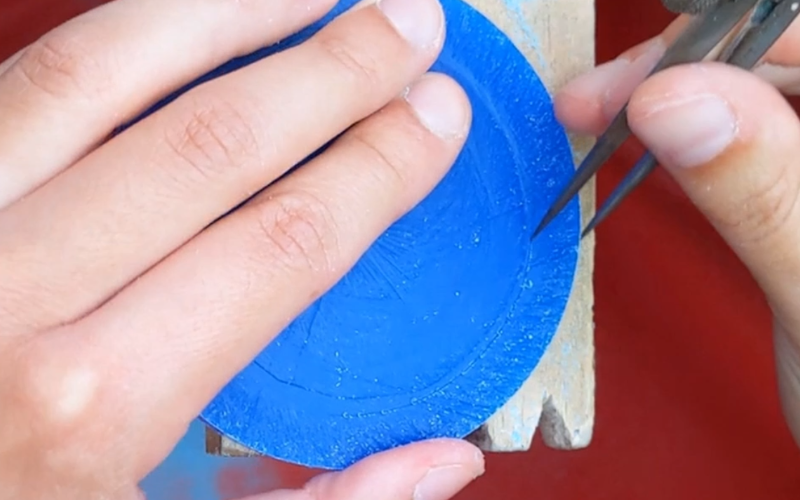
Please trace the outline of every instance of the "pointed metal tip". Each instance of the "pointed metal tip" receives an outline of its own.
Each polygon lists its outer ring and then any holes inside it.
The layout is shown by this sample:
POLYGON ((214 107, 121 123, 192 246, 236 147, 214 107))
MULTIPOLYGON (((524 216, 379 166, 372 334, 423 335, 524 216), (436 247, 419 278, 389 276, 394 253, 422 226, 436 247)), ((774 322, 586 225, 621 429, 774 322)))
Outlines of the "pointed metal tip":
POLYGON ((530 241, 533 241, 538 235, 542 233, 545 228, 551 223, 557 214, 557 212, 551 207, 542 219, 539 224, 530 237, 530 241))
POLYGON ((601 207, 601 208, 592 218, 584 229, 581 235, 581 241, 588 235, 596 229, 601 222, 609 215, 610 211, 602 209, 605 207, 601 207))
POLYGON ((598 221, 596 219, 592 219, 592 220, 582 232, 580 238, 581 241, 593 231, 597 226, 598 221))
POLYGON ((544 228, 540 223, 540 226, 531 234, 530 239, 531 242, 541 233, 544 228))
POLYGON ((604 221, 611 211, 606 203, 604 204, 595 214, 584 229, 581 235, 581 240, 597 228, 600 223, 604 221))

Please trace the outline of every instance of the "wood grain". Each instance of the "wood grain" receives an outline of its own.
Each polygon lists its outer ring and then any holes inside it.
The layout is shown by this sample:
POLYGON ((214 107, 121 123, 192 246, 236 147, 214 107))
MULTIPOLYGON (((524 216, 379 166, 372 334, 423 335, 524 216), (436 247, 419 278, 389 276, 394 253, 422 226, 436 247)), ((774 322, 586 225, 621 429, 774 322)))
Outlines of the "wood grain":
MULTIPOLYGON (((545 442, 552 447, 562 449, 582 448, 590 444, 594 423, 594 367, 593 316, 594 294, 593 290, 594 238, 591 234, 582 243, 574 286, 565 314, 555 338, 538 366, 518 393, 477 432, 470 438, 484 450, 499 452, 527 450, 538 426, 545 442)), ((530 61, 552 95, 573 78, 594 66, 594 0, 471 0, 472 4, 489 18, 509 36, 530 61)), ((593 180, 581 193, 582 222, 586 223, 595 211, 595 188, 593 180)), ((593 145, 591 140, 571 136, 570 140, 576 165, 593 145)))

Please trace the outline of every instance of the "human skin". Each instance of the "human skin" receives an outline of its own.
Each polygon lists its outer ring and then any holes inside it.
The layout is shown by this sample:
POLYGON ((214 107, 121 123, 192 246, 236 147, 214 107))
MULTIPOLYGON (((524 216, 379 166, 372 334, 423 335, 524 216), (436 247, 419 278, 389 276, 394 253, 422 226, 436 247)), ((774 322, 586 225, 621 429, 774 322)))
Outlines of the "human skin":
POLYGON ((800 444, 800 201, 800 121, 782 94, 795 95, 800 91, 800 24, 794 23, 752 72, 709 61, 670 68, 647 78, 647 74, 690 18, 680 15, 660 34, 570 82, 555 98, 556 114, 566 127, 581 134, 598 135, 628 100, 627 115, 632 132, 654 155, 752 273, 765 295, 773 313, 774 344, 778 379, 784 414, 795 439, 800 444))
MULTIPOLYGON (((280 38, 321 17, 334 0, 212 1, 116 0, 56 29, 0 66, 0 318, 0 499, 140 499, 137 483, 169 454, 188 426, 213 395, 301 311, 340 278, 384 229, 423 198, 449 169, 468 132, 471 111, 463 91, 445 76, 425 74, 442 44, 441 12, 434 0, 384 0, 383 11, 368 2, 333 23, 306 44, 198 88, 110 141, 108 133, 169 91, 225 61, 280 38), (230 216, 206 226, 353 123, 354 127, 325 154, 278 182, 230 216)), ((574 81, 555 98, 558 116, 572 130, 596 135, 629 96, 631 126, 752 270, 775 311, 776 349, 786 418, 798 434, 799 408, 798 210, 798 120, 772 84, 793 93, 800 83, 792 54, 799 33, 795 27, 769 55, 774 66, 761 66, 756 76, 710 63, 672 69, 642 82, 664 42, 635 47, 619 60, 574 81), (693 103, 687 112, 673 102, 693 103)), ((262 500, 446 500, 483 472, 483 456, 471 444, 435 439, 375 455, 345 471, 318 476, 302 489, 269 493, 262 500)))
MULTIPOLYGON (((391 0, 362 4, 335 20, 306 43, 201 86, 110 140, 110 132, 173 90, 230 59, 278 40, 323 16, 334 0, 117 0, 62 25, 0 65, 0 335, 0 498, 17 500, 140 499, 138 483, 166 457, 210 399, 308 305, 332 286, 389 225, 417 204, 447 172, 462 147, 471 123, 471 108, 463 90, 447 76, 426 73, 443 46, 443 12, 436 0, 391 0), (229 216, 214 222, 345 129, 349 131, 322 155, 267 188, 229 216)), ((371 457, 345 471, 318 476, 301 490, 270 492, 268 500, 446 500, 483 472, 483 455, 473 446, 457 439, 417 443, 371 457)))

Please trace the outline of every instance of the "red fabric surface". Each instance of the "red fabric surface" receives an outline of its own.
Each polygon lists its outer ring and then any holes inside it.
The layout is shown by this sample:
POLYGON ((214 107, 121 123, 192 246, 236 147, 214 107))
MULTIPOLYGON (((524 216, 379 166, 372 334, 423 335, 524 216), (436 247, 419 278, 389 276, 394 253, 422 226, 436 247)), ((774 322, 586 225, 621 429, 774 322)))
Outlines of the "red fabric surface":
MULTIPOLYGON (((530 453, 489 456, 487 474, 459 496, 457 500, 677 499, 800 499, 800 455, 782 419, 776 392, 768 311, 759 290, 736 258, 663 173, 650 178, 597 232, 596 278, 597 416, 593 444, 586 450, 565 452, 547 449, 538 439, 530 453)), ((657 33, 671 18, 656 1, 597 0, 598 61, 608 60, 626 48, 657 33)), ((96 0, 0 0, 0 59, 5 58, 55 24, 101 2, 96 0)), ((598 177, 598 194, 603 200, 642 151, 636 143, 627 144, 598 177)), ((265 461, 264 468, 278 467, 287 485, 295 484, 309 475, 309 471, 265 461)), ((233 474, 219 479, 220 488, 227 497, 248 492, 237 490, 233 474)))

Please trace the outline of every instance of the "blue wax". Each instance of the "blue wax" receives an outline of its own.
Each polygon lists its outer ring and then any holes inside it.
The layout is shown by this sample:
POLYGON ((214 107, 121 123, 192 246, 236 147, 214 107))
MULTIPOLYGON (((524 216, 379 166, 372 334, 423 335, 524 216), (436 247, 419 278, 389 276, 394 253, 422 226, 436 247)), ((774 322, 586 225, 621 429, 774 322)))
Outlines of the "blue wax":
MULTIPOLYGON (((529 241, 533 229, 574 170, 566 134, 554 116, 551 99, 534 70, 507 37, 478 12, 460 0, 443 0, 448 26, 446 45, 433 69, 453 76, 467 91, 473 106, 473 128, 463 152, 443 182, 417 207, 391 227, 335 287, 307 309, 212 401, 201 416, 208 425, 257 452, 293 463, 328 469, 341 469, 373 453, 415 441, 438 437, 464 437, 479 427, 514 394, 536 366, 558 328, 571 290, 578 257, 580 218, 577 199, 535 241, 529 241)), ((305 40, 356 1, 345 0, 317 24, 275 46, 235 60, 200 79, 153 108, 158 109, 189 88, 305 40)))

